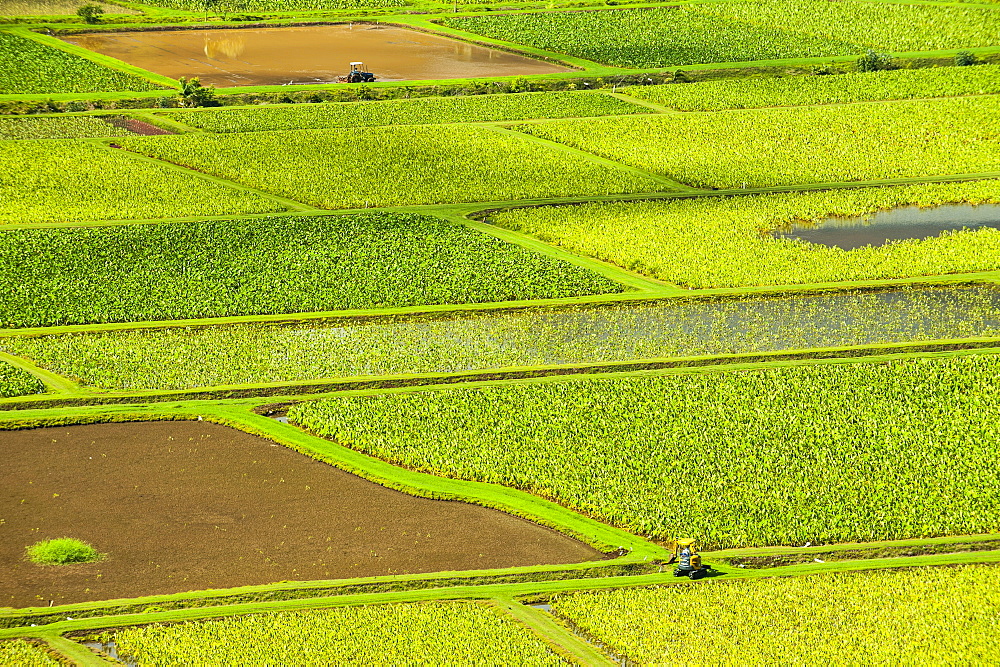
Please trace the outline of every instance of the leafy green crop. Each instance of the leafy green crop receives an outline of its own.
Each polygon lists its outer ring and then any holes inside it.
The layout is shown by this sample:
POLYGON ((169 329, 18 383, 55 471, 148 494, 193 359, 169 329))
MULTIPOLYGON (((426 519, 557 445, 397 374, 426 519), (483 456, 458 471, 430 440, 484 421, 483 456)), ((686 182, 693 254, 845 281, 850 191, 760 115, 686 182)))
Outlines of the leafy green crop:
POLYGON ((659 190, 664 187, 658 182, 510 134, 479 127, 456 125, 452 126, 388 127, 367 130, 363 142, 353 133, 336 130, 312 130, 220 135, 193 134, 151 138, 139 137, 121 140, 124 147, 321 207, 330 208, 362 208, 398 205, 498 200, 659 190))
POLYGON ((979 97, 834 106, 761 109, 607 119, 565 120, 518 126, 519 130, 698 186, 733 188, 814 183, 845 182, 1000 171, 1000 97, 979 97))
POLYGON ((980 65, 975 67, 943 67, 851 73, 833 76, 800 76, 773 78, 724 79, 679 85, 633 86, 622 91, 633 97, 658 103, 683 111, 706 111, 777 106, 792 106, 986 94, 1000 93, 1000 65, 980 65))
POLYGON ((782 664, 911 664, 916 656, 930 664, 974 664, 993 661, 997 656, 995 637, 1000 629, 1000 569, 993 564, 950 568, 936 567, 821 574, 740 582, 713 581, 702 585, 628 589, 563 595, 554 600, 553 609, 632 664, 737 664, 755 666, 782 664))
POLYGON ((145 91, 164 88, 134 75, 108 68, 86 59, 23 37, 0 32, 0 94, 27 93, 31 94, 118 91, 145 91))
POLYGON ((41 393, 45 391, 43 383, 27 372, 0 361, 0 397, 10 397, 41 393))
POLYGON ((696 6, 698 12, 715 17, 744 22, 753 26, 796 33, 813 38, 818 37, 857 44, 867 48, 899 52, 954 49, 993 46, 1000 43, 1000 14, 992 9, 949 6, 934 3, 914 4, 842 0, 837 2, 822 0, 740 0, 736 2, 707 3, 696 6))
POLYGON ((133 133, 123 128, 116 127, 95 116, 37 117, 26 117, 0 118, 0 139, 31 139, 132 136, 133 133))
POLYGON ((5 667, 59 667, 61 663, 52 657, 43 649, 37 645, 21 639, 0 641, 0 666, 5 667))
POLYGON ((369 605, 320 610, 246 615, 198 622, 128 628, 114 633, 118 653, 142 664, 207 664, 304 665, 309 664, 478 665, 555 665, 564 664, 543 642, 515 620, 484 604, 447 602, 369 605))
POLYGON ((260 195, 229 187, 168 167, 133 158, 124 152, 82 141, 1 141, 0 146, 0 223, 56 222, 113 219, 134 219, 281 211, 284 207, 260 195))
POLYGON ((714 547, 867 541, 1000 531, 1000 481, 996 474, 996 443, 1000 435, 1000 356, 984 355, 953 358, 788 367, 734 372, 498 386, 331 399, 296 405, 288 418, 353 448, 416 470, 515 487, 546 497, 636 533, 663 538, 688 536, 714 547))
POLYGON ((371 376, 629 360, 660 357, 753 352, 977 336, 1000 336, 1000 290, 976 287, 894 291, 882 293, 858 292, 721 301, 680 299, 599 307, 468 314, 463 317, 402 317, 289 325, 232 325, 0 338, 0 349, 32 359, 47 369, 82 380, 85 384, 110 389, 177 389, 230 384, 261 383, 352 376, 371 376))
POLYGON ((561 297, 623 291, 623 287, 585 269, 437 218, 408 214, 377 213, 352 216, 288 217, 86 228, 0 231, 0 328, 104 322, 181 319, 230 315, 376 308, 449 303, 470 303, 561 297))
POLYGON ((760 26, 708 16, 690 7, 506 14, 444 19, 444 25, 494 38, 620 67, 649 68, 716 62, 737 62, 818 56, 833 56, 861 53, 865 50, 853 44, 796 34, 768 26, 760 26))
POLYGON ((906 205, 932 206, 949 202, 1000 203, 999 181, 988 181, 904 186, 661 201, 589 203, 578 205, 515 209, 491 215, 491 222, 671 283, 694 288, 797 284, 881 279, 995 270, 1000 268, 1000 231, 988 228, 847 251, 840 248, 772 237, 764 232, 802 221, 818 222, 832 216, 859 216, 906 205))
POLYGON ((211 109, 169 114, 172 118, 191 126, 214 132, 240 132, 270 130, 315 129, 342 127, 356 127, 512 120, 648 113, 649 109, 607 95, 592 93, 551 92, 434 98, 331 104, 301 104, 283 107, 261 107, 249 109, 211 109))

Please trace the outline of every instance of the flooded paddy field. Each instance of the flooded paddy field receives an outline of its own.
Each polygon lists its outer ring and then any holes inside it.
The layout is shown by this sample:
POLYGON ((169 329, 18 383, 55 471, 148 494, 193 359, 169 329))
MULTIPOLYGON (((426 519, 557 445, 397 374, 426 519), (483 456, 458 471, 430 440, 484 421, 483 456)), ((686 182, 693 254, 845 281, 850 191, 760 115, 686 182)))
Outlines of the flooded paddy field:
POLYGON ((333 83, 348 71, 350 61, 361 61, 381 81, 440 79, 541 74, 568 71, 568 68, 506 52, 399 27, 357 23, 358 24, 260 28, 90 33, 65 37, 66 41, 168 77, 200 77, 202 83, 221 87, 238 86, 333 83))
POLYGON ((845 292, 728 299, 672 299, 558 308, 466 313, 459 316, 407 316, 292 324, 250 324, 181 328, 146 329, 0 339, 0 350, 30 359, 49 370, 81 380, 84 384, 110 390, 161 390, 331 378, 487 370, 496 368, 624 361, 655 358, 762 352, 956 338, 1000 336, 1000 288, 988 285, 845 292))
POLYGON ((1000 205, 954 204, 928 208, 910 206, 881 211, 873 215, 848 218, 832 218, 816 223, 803 223, 777 230, 772 234, 778 238, 796 238, 813 243, 850 250, 866 246, 879 247, 895 241, 926 238, 964 229, 974 230, 982 228, 1000 229, 1000 205))
POLYGON ((259 437, 207 422, 154 422, 57 427, 0 433, 5 461, 0 473, 0 606, 18 607, 68 603, 277 582, 578 562, 600 559, 603 555, 582 543, 526 520, 474 505, 414 497, 382 487, 259 437), (84 540, 108 556, 100 562, 63 566, 39 566, 24 560, 24 549, 36 541, 68 536, 84 540))

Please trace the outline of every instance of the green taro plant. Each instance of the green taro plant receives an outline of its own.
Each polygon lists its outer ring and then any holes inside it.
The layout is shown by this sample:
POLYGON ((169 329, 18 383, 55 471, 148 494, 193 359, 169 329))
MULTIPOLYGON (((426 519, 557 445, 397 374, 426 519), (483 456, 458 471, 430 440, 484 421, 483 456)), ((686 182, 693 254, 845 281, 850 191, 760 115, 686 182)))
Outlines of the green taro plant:
POLYGON ((326 610, 257 614, 164 626, 133 627, 117 631, 113 635, 119 654, 142 664, 203 664, 221 661, 232 664, 437 664, 554 666, 566 664, 526 627, 489 605, 457 602, 430 602, 411 604, 386 604, 348 607, 326 610))
POLYGON ((972 68, 942 67, 839 74, 831 72, 829 76, 801 76, 712 80, 681 86, 670 85, 634 86, 621 90, 632 97, 659 103, 681 111, 713 111, 731 109, 809 105, 972 95, 1000 93, 1000 66, 991 64, 972 68))
POLYGON ((1000 170, 1000 154, 995 149, 1000 133, 1000 98, 992 96, 928 100, 906 100, 879 104, 755 109, 667 115, 563 120, 516 126, 522 132, 561 143, 699 187, 735 189, 800 184, 819 184, 995 172, 1000 170))
POLYGON ((936 236, 848 250, 773 236, 768 232, 787 228, 795 223, 823 226, 829 218, 862 217, 881 211, 909 206, 931 208, 952 203, 1000 204, 997 180, 962 183, 946 183, 885 187, 636 202, 594 202, 585 204, 513 209, 491 214, 490 222, 667 282, 691 288, 741 287, 886 279, 995 270, 1000 268, 1000 231, 991 228, 949 232, 936 236))
POLYGON ((1000 594, 1000 567, 991 564, 959 567, 931 567, 820 574, 749 581, 713 581, 704 585, 622 589, 613 591, 572 593, 556 597, 552 611, 620 656, 636 664, 739 664, 760 666, 778 664, 852 663, 860 656, 876 664, 906 664, 915 654, 931 662, 976 662, 994 657, 1000 594))
POLYGON ((328 399, 295 405, 288 414, 292 421, 351 448, 414 470, 518 488, 550 499, 635 533, 664 540, 683 534, 713 548, 872 541, 1000 531, 1000 480, 995 473, 995 443, 1000 435, 1000 357, 993 354, 874 363, 841 363, 697 374, 628 377, 450 389, 328 399), (697 504, 686 494, 664 491, 679 488, 697 489, 697 504))

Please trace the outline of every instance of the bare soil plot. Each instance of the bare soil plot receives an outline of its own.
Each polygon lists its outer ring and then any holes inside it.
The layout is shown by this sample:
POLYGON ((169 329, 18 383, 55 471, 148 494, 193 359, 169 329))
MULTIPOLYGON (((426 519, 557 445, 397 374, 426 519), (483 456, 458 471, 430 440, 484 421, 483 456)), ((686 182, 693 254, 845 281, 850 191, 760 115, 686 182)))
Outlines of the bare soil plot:
POLYGON ((207 422, 152 422, 59 427, 0 433, 3 462, 0 473, 0 606, 22 607, 159 594, 277 582, 578 562, 603 558, 602 554, 578 541, 509 514, 467 504, 418 498, 382 487, 264 439, 207 422), (58 567, 37 566, 23 559, 25 547, 40 540, 68 536, 88 541, 108 556, 102 562, 58 567))

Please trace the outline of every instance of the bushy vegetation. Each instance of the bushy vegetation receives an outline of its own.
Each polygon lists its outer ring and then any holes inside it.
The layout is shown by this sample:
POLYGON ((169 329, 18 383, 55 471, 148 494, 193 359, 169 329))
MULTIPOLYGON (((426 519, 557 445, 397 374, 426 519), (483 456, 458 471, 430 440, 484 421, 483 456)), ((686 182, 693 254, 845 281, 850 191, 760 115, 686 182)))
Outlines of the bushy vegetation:
POLYGON ((134 75, 104 67, 86 59, 17 35, 0 32, 0 94, 29 93, 33 94, 117 91, 143 91, 161 89, 158 85, 134 75))
POLYGON ((143 664, 312 664, 348 664, 555 665, 564 664, 544 643, 523 626, 492 608, 473 603, 431 602, 410 604, 386 604, 293 612, 258 614, 162 626, 133 627, 118 631, 113 635, 119 654, 143 664))
POLYGON ((65 229, 0 231, 0 328, 105 322, 180 319, 231 315, 376 308, 449 303, 472 303, 572 296, 623 291, 624 287, 589 271, 438 218, 409 214, 378 213, 352 216, 288 217, 65 229))
POLYGON ((658 103, 683 111, 710 111, 732 109, 842 103, 1000 93, 1000 65, 983 65, 976 67, 950 67, 894 70, 871 73, 852 73, 833 76, 801 76, 768 78, 724 79, 681 85, 634 86, 622 91, 633 97, 658 103))
POLYGON ((0 667, 59 667, 60 663, 39 646, 24 640, 16 639, 12 640, 0 641, 0 667))
POLYGON ((992 46, 1000 42, 1000 14, 991 9, 929 4, 909 4, 885 2, 806 0, 742 0, 735 2, 698 4, 698 12, 716 17, 745 22, 752 25, 856 44, 862 47, 855 52, 860 55, 867 48, 898 53, 904 52, 954 49, 992 46))
POLYGON ((370 126, 453 123, 458 122, 491 121, 646 113, 650 110, 607 95, 592 93, 553 92, 452 97, 448 98, 417 98, 406 100, 289 106, 246 109, 208 109, 195 113, 171 114, 170 117, 191 126, 214 132, 236 132, 370 126))
POLYGON ((178 389, 229 384, 261 383, 352 376, 372 376, 643 359, 659 357, 752 352, 976 336, 1000 336, 1000 293, 988 288, 912 290, 881 293, 865 292, 713 302, 677 300, 630 305, 478 314, 460 318, 383 318, 359 324, 345 321, 294 325, 238 325, 0 338, 0 349, 31 358, 50 370, 83 380, 85 384, 110 389, 178 389))
POLYGON ((42 117, 21 116, 23 117, 0 117, 0 139, 42 139, 133 136, 133 133, 126 129, 115 126, 97 117, 92 116, 42 117))
POLYGON ((399 205, 501 200, 586 194, 606 194, 663 189, 655 181, 507 133, 479 127, 456 125, 452 126, 388 127, 367 130, 363 142, 353 133, 336 130, 312 130, 221 135, 194 134, 152 138, 138 137, 120 141, 128 148, 324 208, 363 208, 399 205))
POLYGON ((100 559, 101 555, 89 544, 74 538, 58 538, 39 542, 26 549, 26 556, 31 562, 42 565, 63 565, 92 562, 100 559))
POLYGON ((758 187, 795 184, 859 181, 1000 171, 1000 97, 978 97, 823 107, 777 108, 608 119, 564 120, 517 126, 520 130, 698 186, 724 188, 758 187))
POLYGON ((27 372, 0 361, 0 397, 11 397, 41 393, 45 391, 43 383, 27 372))
POLYGON ((908 664, 916 657, 932 663, 991 663, 997 656, 995 638, 1000 630, 1000 567, 979 565, 952 568, 934 567, 887 571, 833 573, 742 582, 711 581, 705 585, 638 588, 562 595, 553 604, 554 613, 564 616, 615 653, 639 664, 738 664, 758 666, 780 664, 908 664))
POLYGON ((792 33, 776 28, 709 16, 691 7, 503 14, 446 19, 441 21, 447 26, 484 35, 492 38, 526 45, 620 67, 651 68, 704 63, 723 63, 860 53, 863 49, 853 44, 792 33))
POLYGON ((0 141, 0 224, 15 223, 135 219, 280 211, 285 207, 260 195, 210 182, 195 175, 130 157, 124 152, 83 141, 48 142, 22 141, 0 141))
POLYGON ((986 355, 933 360, 805 366, 718 373, 499 386, 323 400, 294 406, 288 417, 313 431, 370 454, 417 470, 522 488, 637 533, 665 539, 682 535, 716 547, 867 541, 990 532, 1000 530, 1000 481, 995 473, 995 443, 1000 434, 1000 357, 986 355))
POLYGON ((817 283, 973 272, 1000 269, 1000 231, 988 228, 847 251, 843 249, 788 239, 776 239, 765 233, 801 221, 819 222, 831 216, 861 216, 905 205, 932 206, 951 202, 1000 203, 997 181, 966 182, 713 198, 635 202, 609 202, 510 210, 491 215, 491 222, 674 284, 696 288, 817 283))

